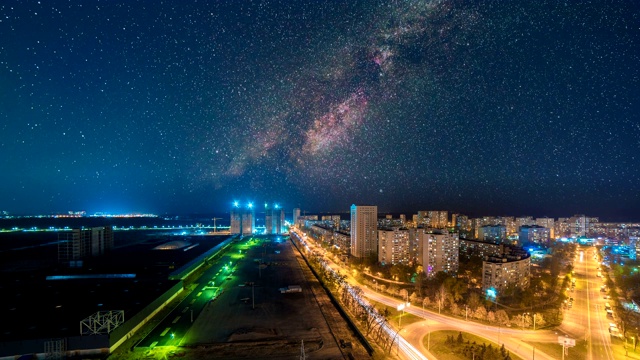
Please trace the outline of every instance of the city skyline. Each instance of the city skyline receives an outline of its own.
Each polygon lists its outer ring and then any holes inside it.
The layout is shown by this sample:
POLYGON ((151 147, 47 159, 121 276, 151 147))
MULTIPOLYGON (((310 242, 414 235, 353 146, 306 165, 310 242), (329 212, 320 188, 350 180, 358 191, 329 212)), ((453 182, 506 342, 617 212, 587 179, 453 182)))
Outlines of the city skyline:
POLYGON ((637 220, 640 212, 640 88, 640 34, 637 29, 640 9, 633 1, 584 5, 546 1, 529 4, 460 3, 447 1, 358 1, 348 2, 162 2, 72 2, 68 3, 6 2, 1 5, 0 34, 0 119, 0 210, 18 214, 54 213, 72 210, 184 214, 227 212, 236 199, 278 199, 289 213, 294 207, 313 212, 347 212, 351 204, 375 204, 381 214, 440 209, 476 216, 505 214, 559 217, 583 214, 613 221, 637 220))

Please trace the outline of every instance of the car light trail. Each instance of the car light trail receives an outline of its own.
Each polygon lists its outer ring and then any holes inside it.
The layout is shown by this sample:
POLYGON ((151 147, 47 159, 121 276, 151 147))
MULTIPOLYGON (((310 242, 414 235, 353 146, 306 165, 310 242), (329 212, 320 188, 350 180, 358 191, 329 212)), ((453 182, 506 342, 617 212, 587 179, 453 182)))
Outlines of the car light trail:
MULTIPOLYGON (((414 360, 428 360, 426 357, 400 335, 398 330, 393 329, 385 319, 369 303, 355 288, 348 284, 344 278, 334 269, 330 266, 329 262, 320 257, 318 260, 321 265, 338 283, 341 286, 346 289, 353 299, 364 308, 368 311, 369 315, 375 319, 375 323, 378 324, 391 340, 389 351, 393 350, 394 344, 397 346, 398 351, 402 353, 406 358, 414 360)), ((307 252, 319 256, 319 253, 315 252, 302 237, 296 232, 291 232, 297 239, 299 243, 303 245, 307 252)))

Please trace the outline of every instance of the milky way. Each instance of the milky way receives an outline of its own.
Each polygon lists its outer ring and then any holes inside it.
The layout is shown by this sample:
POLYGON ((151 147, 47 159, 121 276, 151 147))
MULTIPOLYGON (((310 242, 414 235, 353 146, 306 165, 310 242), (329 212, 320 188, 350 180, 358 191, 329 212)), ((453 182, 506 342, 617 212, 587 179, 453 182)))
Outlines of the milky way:
POLYGON ((640 11, 634 1, 585 3, 542 1, 529 4, 450 1, 303 1, 129 2, 95 2, 46 3, 11 1, 0 4, 0 110, 0 167, 10 170, 1 178, 0 209, 18 212, 85 210, 125 210, 159 212, 213 212, 227 209, 232 200, 276 200, 288 207, 299 206, 311 210, 346 211, 351 203, 375 203, 386 212, 438 208, 475 214, 570 215, 577 212, 595 215, 629 216, 640 211, 640 119, 640 59, 640 11))

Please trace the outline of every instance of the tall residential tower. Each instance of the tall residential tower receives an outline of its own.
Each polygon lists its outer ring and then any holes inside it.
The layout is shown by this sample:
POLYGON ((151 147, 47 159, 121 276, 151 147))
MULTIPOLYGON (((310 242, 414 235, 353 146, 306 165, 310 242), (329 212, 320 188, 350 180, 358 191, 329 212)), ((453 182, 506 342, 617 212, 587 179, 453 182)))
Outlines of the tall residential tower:
POLYGON ((354 203, 351 207, 351 255, 357 258, 365 258, 370 256, 374 256, 377 258, 378 249, 377 238, 377 206, 355 205, 354 203))

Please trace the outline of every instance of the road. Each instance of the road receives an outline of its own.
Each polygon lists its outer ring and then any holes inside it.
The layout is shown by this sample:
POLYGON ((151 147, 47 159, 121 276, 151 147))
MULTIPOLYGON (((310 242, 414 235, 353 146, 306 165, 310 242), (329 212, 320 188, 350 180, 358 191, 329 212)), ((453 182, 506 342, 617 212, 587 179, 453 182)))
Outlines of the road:
POLYGON ((609 323, 615 322, 613 318, 606 315, 605 306, 607 302, 604 298, 605 292, 601 292, 601 287, 604 283, 604 278, 597 276, 600 272, 598 269, 600 265, 597 259, 595 247, 583 247, 578 247, 574 267, 574 276, 576 280, 576 289, 573 293, 574 301, 573 308, 565 311, 565 320, 560 328, 577 339, 584 338, 587 342, 587 360, 600 359, 611 360, 615 358, 612 346, 612 339, 609 333, 609 323))
POLYGON ((179 305, 174 308, 137 346, 141 347, 172 346, 177 346, 181 345, 182 340, 194 321, 202 311, 207 304, 223 291, 225 282, 233 278, 234 266, 234 262, 238 259, 232 259, 231 254, 238 251, 234 249, 239 246, 239 243, 234 243, 231 248, 223 250, 225 254, 200 276, 196 283, 190 284, 186 290, 190 292, 179 305))
MULTIPOLYGON (((423 345, 423 339, 429 336, 430 331, 450 329, 459 330, 483 337, 500 344, 504 344, 507 350, 526 359, 531 358, 535 350, 535 358, 553 360, 553 357, 534 348, 523 340, 530 342, 542 342, 557 343, 558 333, 554 331, 544 330, 523 330, 511 328, 498 327, 475 323, 443 315, 414 306, 404 309, 409 313, 427 319, 422 322, 415 323, 400 331, 401 338, 430 358, 434 358, 423 345)), ((347 274, 347 281, 354 286, 362 287, 364 297, 395 308, 402 302, 397 299, 378 293, 372 289, 363 287, 352 277, 348 271, 325 255, 325 259, 334 270, 347 274)), ((307 242, 319 253, 326 254, 326 251, 312 241, 307 242)))
MULTIPOLYGON (((524 342, 523 339, 532 342, 553 342, 557 341, 557 333, 550 331, 544 331, 522 330, 511 328, 498 327, 486 325, 438 314, 429 310, 425 310, 418 306, 405 307, 405 311, 412 314, 426 319, 426 321, 413 324, 400 332, 400 333, 415 346, 424 348, 422 345, 422 339, 429 334, 430 331, 449 329, 460 330, 486 338, 498 344, 504 344, 506 349, 515 354, 525 359, 530 358, 534 350, 532 346, 524 342)), ((401 301, 378 293, 368 288, 364 288, 364 296, 372 300, 395 308, 401 301)), ((544 359, 553 360, 554 358, 538 350, 535 353, 537 359, 544 359)))

